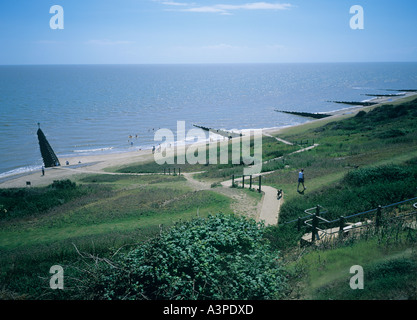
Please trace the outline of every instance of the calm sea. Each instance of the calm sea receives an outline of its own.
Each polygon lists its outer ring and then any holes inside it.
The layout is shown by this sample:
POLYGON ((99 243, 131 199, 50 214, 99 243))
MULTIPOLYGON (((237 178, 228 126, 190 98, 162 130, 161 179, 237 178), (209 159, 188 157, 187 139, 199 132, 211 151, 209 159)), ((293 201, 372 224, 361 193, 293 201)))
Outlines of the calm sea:
POLYGON ((307 119, 275 112, 274 109, 313 112, 324 112, 342 108, 328 100, 360 101, 370 99, 365 94, 387 93, 381 89, 417 89, 417 63, 359 63, 355 64, 241 64, 219 65, 98 65, 44 66, 0 66, 0 178, 10 174, 39 169, 42 163, 36 132, 39 124, 58 156, 74 156, 152 148, 154 133, 158 128, 168 128, 175 132, 178 120, 185 121, 187 131, 195 124, 223 130, 280 127, 306 122, 307 119))

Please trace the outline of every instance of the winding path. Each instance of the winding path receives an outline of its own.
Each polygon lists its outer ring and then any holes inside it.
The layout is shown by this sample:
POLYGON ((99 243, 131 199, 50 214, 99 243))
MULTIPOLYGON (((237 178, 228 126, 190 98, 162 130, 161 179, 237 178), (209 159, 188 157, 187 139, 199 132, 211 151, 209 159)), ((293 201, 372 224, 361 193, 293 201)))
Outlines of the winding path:
MULTIPOLYGON (((263 192, 263 196, 261 202, 261 208, 259 216, 257 220, 260 221, 264 221, 265 225, 276 225, 278 222, 279 211, 283 201, 282 195, 278 200, 277 194, 278 190, 272 187, 268 186, 261 186, 261 191, 263 192)), ((228 180, 221 183, 223 187, 230 188, 232 185, 232 180, 228 180)), ((266 175, 272 173, 272 172, 267 172, 251 176, 254 177, 266 175)), ((237 178, 234 182, 242 182, 242 178, 237 178)))

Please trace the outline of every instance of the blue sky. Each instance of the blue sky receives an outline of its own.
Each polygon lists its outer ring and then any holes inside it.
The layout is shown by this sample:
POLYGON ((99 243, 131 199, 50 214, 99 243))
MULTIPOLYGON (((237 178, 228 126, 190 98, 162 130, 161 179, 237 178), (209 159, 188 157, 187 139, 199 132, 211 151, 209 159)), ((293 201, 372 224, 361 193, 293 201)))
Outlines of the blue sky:
POLYGON ((117 1, 99 0, 13 0, 0 2, 0 64, 117 64, 178 63, 275 63, 298 62, 370 62, 393 61, 417 61, 417 44, 415 40, 417 32, 417 0, 285 0, 281 1, 233 0, 121 0, 117 1), (349 23, 352 16, 349 11, 352 5, 361 5, 364 10, 364 30, 352 30, 349 23), (51 29, 49 23, 52 16, 48 11, 52 5, 60 5, 64 10, 64 30, 51 29))

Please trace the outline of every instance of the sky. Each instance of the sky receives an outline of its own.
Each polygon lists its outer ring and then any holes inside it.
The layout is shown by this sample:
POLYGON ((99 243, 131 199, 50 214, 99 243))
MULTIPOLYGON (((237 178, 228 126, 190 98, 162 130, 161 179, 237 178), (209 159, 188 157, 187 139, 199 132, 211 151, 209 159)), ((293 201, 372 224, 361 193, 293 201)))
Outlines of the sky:
POLYGON ((417 61, 417 44, 415 40, 417 32, 417 1, 413 0, 266 0, 120 0, 116 1, 102 0, 2 0, 0 4, 0 65, 41 64, 168 64, 201 63, 285 63, 346 62, 404 62, 417 61), (356 18, 356 12, 350 14, 350 8, 355 5, 363 7, 363 29, 352 29, 350 23, 352 18, 356 18), (63 19, 56 20, 55 11, 50 14, 50 9, 54 4, 63 8, 63 19), (63 29, 51 29, 51 18, 54 23, 63 21, 63 29))

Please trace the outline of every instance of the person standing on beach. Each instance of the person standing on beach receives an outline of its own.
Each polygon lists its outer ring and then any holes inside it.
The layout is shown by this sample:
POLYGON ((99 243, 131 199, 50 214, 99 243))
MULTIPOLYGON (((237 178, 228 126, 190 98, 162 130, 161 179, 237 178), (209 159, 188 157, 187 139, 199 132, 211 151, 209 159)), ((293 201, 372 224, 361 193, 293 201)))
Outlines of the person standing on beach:
POLYGON ((301 169, 298 176, 298 182, 297 191, 300 192, 299 189, 300 183, 301 183, 303 187, 303 192, 306 188, 304 184, 304 171, 305 170, 301 169))
POLYGON ((45 174, 45 170, 43 165, 41 169, 42 171, 42 176, 46 175, 45 174))

